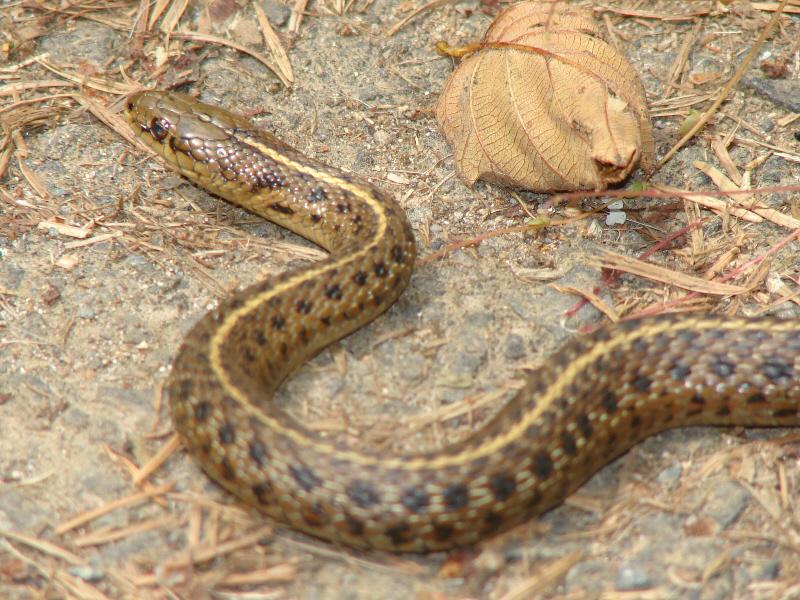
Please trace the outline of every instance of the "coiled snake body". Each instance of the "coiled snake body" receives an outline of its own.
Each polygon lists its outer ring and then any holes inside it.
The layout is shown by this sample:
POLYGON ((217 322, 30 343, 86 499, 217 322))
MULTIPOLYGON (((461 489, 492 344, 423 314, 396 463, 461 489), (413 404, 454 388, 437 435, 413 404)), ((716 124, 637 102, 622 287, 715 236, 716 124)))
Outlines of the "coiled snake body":
POLYGON ((520 523, 558 504, 598 469, 648 435, 671 427, 698 424, 772 426, 797 425, 800 396, 800 325, 791 320, 672 316, 627 322, 572 341, 554 355, 492 420, 464 441, 430 453, 401 456, 357 451, 314 435, 270 401, 285 377, 325 346, 369 322, 388 308, 408 284, 415 257, 414 237, 401 207, 373 186, 309 158, 240 117, 180 94, 144 91, 129 98, 127 116, 138 136, 183 175, 207 190, 310 239, 331 252, 325 261, 261 281, 228 299, 196 324, 184 340, 165 385, 175 425, 186 447, 213 479, 244 501, 273 518, 315 536, 356 547, 418 552, 441 550, 470 543, 520 523))

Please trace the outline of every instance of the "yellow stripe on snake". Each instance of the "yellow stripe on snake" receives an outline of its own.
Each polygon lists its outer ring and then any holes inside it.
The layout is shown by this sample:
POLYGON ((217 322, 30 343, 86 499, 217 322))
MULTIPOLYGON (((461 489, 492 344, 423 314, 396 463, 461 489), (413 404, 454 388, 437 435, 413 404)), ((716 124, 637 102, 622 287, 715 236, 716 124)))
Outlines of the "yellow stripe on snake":
POLYGON ((196 324, 183 342, 165 385, 174 423, 187 449, 218 484, 271 517, 314 536, 355 547, 417 552, 442 550, 471 543, 518 524, 557 505, 601 467, 648 435, 671 427, 693 425, 797 426, 800 395, 800 323, 793 320, 671 316, 628 322, 576 339, 554 354, 494 418, 462 442, 425 454, 399 455, 356 450, 315 435, 273 404, 272 397, 282 380, 321 349, 374 319, 395 301, 409 281, 415 258, 414 236, 403 211, 391 198, 363 181, 307 157, 239 116, 176 93, 143 92, 129 98, 127 118, 139 137, 184 176, 210 192, 308 238, 331 253, 325 261, 264 280, 228 298, 196 324))

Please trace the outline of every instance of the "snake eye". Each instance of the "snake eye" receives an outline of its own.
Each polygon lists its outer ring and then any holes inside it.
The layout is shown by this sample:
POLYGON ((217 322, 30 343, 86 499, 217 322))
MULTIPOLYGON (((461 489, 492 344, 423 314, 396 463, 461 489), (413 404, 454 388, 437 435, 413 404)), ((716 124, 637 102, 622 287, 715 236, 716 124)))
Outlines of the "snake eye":
POLYGON ((163 118, 153 118, 151 121, 149 130, 154 139, 159 142, 164 140, 169 132, 170 126, 169 122, 163 118))

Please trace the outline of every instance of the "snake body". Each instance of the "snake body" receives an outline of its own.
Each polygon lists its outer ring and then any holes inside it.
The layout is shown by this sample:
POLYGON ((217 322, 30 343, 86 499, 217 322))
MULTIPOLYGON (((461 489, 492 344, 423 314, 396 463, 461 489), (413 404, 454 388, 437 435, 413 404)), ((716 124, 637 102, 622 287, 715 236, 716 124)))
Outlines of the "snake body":
POLYGON ((557 505, 598 469, 648 435, 671 427, 690 425, 797 426, 800 389, 800 324, 789 319, 674 316, 624 322, 572 341, 554 355, 486 425, 465 440, 433 452, 410 455, 358 451, 314 434, 271 402, 274 391, 289 374, 325 346, 373 320, 396 300, 409 281, 415 257, 414 237, 403 211, 391 198, 365 182, 309 158, 240 117, 185 95, 144 91, 129 98, 126 116, 137 135, 180 173, 206 190, 310 239, 331 252, 326 260, 261 281, 225 300, 196 324, 183 342, 165 384, 174 423, 187 449, 215 481, 250 505, 277 520, 315 536, 354 547, 416 552, 437 551, 471 543, 520 523, 557 505))

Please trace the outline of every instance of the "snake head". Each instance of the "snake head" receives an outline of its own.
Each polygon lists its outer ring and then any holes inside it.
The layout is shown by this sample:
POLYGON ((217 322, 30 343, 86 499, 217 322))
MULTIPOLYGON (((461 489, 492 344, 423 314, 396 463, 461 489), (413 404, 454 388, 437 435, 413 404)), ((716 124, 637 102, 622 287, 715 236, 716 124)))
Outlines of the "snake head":
POLYGON ((224 143, 230 138, 230 130, 240 125, 237 118, 228 117, 215 107, 201 103, 192 97, 184 94, 160 91, 142 91, 129 96, 126 107, 126 117, 130 125, 139 138, 173 165, 178 166, 177 156, 181 154, 189 154, 198 145, 198 141, 207 144, 224 143))
POLYGON ((139 137, 150 147, 157 150, 159 146, 168 143, 170 135, 174 135, 181 118, 179 112, 167 102, 162 102, 169 97, 162 92, 145 91, 133 94, 128 98, 125 114, 130 125, 139 137))

